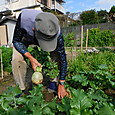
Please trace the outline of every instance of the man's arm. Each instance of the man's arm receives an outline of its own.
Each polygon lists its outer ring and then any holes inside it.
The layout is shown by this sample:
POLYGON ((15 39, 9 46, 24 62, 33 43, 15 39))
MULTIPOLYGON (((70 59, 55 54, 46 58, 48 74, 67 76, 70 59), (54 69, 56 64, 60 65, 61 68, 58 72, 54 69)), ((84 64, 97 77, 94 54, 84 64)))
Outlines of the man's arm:
POLYGON ((21 41, 23 37, 26 32, 25 30, 21 29, 20 25, 21 27, 21 22, 20 24, 21 20, 21 14, 20 14, 17 20, 16 25, 14 32, 13 41, 13 45, 17 51, 21 53, 23 55, 27 52, 28 52, 27 48, 26 47, 21 41))
POLYGON ((59 77, 60 81, 65 81, 65 79, 67 71, 67 62, 65 50, 63 36, 63 34, 61 33, 58 39, 58 41, 57 46, 58 44, 57 49, 59 59, 60 67, 60 79, 59 77))
MULTIPOLYGON (((63 83, 62 82, 64 83, 65 81, 65 79, 67 71, 67 62, 65 50, 64 45, 63 35, 62 32, 58 38, 57 49, 60 65, 60 75, 59 82, 63 83)), ((58 96, 59 98, 63 98, 66 94, 66 89, 65 91, 64 85, 59 83, 58 90, 58 96)))

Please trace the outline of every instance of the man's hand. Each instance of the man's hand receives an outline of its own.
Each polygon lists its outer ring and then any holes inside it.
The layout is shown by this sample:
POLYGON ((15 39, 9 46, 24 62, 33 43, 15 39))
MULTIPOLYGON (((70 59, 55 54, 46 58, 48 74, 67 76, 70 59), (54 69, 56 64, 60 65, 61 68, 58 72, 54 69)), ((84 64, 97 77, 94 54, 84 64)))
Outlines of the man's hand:
POLYGON ((33 69, 34 69, 35 72, 36 70, 36 68, 37 66, 42 67, 42 66, 35 58, 31 58, 33 59, 30 59, 31 64, 33 69))
POLYGON ((35 72, 36 70, 36 68, 37 66, 42 67, 42 66, 32 55, 28 52, 27 51, 24 55, 30 60, 32 67, 34 70, 35 72))
POLYGON ((58 87, 58 95, 59 99, 64 98, 65 95, 66 97, 66 91, 64 85, 59 84, 58 87))

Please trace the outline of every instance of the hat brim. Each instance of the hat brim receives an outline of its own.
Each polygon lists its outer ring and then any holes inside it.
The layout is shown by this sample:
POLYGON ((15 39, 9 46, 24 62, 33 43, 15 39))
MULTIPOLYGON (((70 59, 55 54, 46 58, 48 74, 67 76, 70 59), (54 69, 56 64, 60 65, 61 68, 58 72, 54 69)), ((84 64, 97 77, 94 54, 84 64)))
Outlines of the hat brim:
POLYGON ((36 35, 40 48, 45 51, 50 52, 55 50, 57 46, 57 34, 54 36, 53 36, 51 40, 46 40, 46 38, 44 38, 43 34, 41 34, 37 32, 36 31, 36 35))

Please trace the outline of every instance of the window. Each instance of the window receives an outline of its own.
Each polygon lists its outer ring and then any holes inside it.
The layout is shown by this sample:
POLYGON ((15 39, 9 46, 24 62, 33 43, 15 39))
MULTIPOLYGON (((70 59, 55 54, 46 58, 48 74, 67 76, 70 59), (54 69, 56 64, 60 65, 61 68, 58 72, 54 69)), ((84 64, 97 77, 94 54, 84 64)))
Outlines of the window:
POLYGON ((47 0, 41 0, 41 3, 47 6, 47 0))
POLYGON ((11 0, 7 0, 7 3, 10 3, 11 0))
POLYGON ((11 0, 12 2, 16 2, 20 0, 11 0))
POLYGON ((11 3, 16 2, 20 0, 7 0, 7 3, 10 3, 13 2, 11 3))
POLYGON ((54 4, 54 0, 52 0, 52 4, 54 4))

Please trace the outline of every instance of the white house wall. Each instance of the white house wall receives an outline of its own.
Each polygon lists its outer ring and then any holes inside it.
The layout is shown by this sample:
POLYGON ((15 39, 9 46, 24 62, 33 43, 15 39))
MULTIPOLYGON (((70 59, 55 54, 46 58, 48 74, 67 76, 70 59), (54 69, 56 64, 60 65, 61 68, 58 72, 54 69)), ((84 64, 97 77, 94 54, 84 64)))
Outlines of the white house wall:
POLYGON ((20 0, 17 2, 15 2, 11 4, 11 5, 12 10, 15 10, 23 8, 30 6, 32 6, 36 5, 36 0, 20 0))

